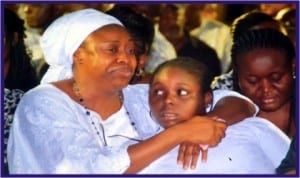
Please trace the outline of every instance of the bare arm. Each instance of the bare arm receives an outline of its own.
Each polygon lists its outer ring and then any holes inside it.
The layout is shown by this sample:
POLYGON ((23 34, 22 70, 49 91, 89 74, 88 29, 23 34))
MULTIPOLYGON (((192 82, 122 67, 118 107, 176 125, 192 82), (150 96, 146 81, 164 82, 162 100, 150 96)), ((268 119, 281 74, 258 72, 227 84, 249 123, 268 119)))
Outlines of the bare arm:
POLYGON ((223 123, 217 122, 207 118, 201 119, 196 118, 189 120, 182 123, 169 128, 162 132, 154 136, 149 139, 137 144, 133 145, 128 148, 128 152, 130 156, 131 162, 130 166, 125 173, 135 173, 141 170, 158 158, 169 151, 177 145, 184 141, 187 141, 200 144, 207 144, 212 146, 217 144, 224 137, 226 125, 223 123))
POLYGON ((207 116, 217 116, 222 119, 226 120, 227 124, 231 125, 244 119, 244 118, 253 116, 255 114, 256 110, 253 104, 248 101, 244 99, 233 96, 228 96, 219 100, 214 107, 213 110, 208 113, 207 116))
MULTIPOLYGON (((227 125, 231 125, 240 121, 244 119, 245 118, 250 117, 254 115, 256 111, 254 104, 247 100, 236 96, 233 96, 229 95, 231 96, 226 96, 217 101, 217 102, 213 108, 213 110, 209 112, 206 116, 215 117, 221 118, 225 120, 227 125)), ((186 144, 181 144, 180 150, 178 154, 178 159, 176 160, 184 166, 182 167, 186 169, 189 167, 193 169, 197 166, 198 158, 200 153, 198 145, 196 144, 184 143, 186 144)), ((207 158, 207 150, 201 150, 201 159, 204 163, 205 162, 207 158)))

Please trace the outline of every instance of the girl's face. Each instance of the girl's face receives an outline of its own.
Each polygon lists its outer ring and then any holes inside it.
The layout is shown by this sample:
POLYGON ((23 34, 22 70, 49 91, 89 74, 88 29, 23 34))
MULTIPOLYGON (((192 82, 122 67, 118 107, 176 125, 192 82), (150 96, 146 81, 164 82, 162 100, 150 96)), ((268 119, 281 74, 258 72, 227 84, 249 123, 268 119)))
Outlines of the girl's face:
POLYGON ((238 56, 237 70, 239 83, 242 92, 256 103, 262 111, 267 111, 265 112, 273 111, 278 109, 282 106, 290 101, 291 97, 293 91, 292 64, 288 64, 282 51, 274 49, 257 49, 238 56))
POLYGON ((135 51, 135 45, 133 40, 126 30, 122 27, 117 25, 109 25, 104 27, 103 27, 89 35, 85 41, 82 45, 74 54, 74 63, 75 71, 79 73, 85 79, 94 80, 95 84, 104 85, 111 85, 118 88, 122 88, 128 85, 128 83, 134 73, 137 64, 136 60, 135 51))
POLYGON ((197 80, 194 76, 188 73, 184 70, 179 68, 171 67, 166 67, 154 76, 153 81, 150 86, 150 92, 149 97, 150 107, 154 117, 155 117, 161 126, 167 128, 175 124, 186 120, 191 118, 197 114, 205 114, 205 107, 204 96, 197 80))

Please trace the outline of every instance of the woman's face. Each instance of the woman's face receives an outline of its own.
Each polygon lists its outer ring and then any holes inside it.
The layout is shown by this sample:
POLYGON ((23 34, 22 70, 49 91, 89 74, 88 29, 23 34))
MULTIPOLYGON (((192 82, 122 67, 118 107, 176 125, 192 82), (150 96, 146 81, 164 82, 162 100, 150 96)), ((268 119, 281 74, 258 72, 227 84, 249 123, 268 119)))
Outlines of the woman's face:
POLYGON ((290 101, 293 90, 292 65, 288 63, 283 52, 279 50, 273 49, 256 49, 241 55, 239 55, 237 61, 238 61, 237 66, 238 78, 240 87, 243 93, 251 99, 260 107, 260 109, 267 112, 276 110, 285 104, 290 101))
POLYGON ((189 119, 197 114, 204 114, 205 112, 204 96, 200 93, 202 93, 201 89, 197 80, 194 76, 179 68, 170 67, 166 67, 155 76, 154 75, 153 81, 150 87, 149 101, 151 110, 154 116, 161 125, 166 128, 188 119, 189 119))
POLYGON ((52 5, 48 5, 44 4, 43 5, 35 4, 24 4, 23 11, 24 9, 24 17, 26 22, 29 27, 34 28, 39 28, 43 27, 46 23, 49 23, 50 19, 56 18, 54 17, 50 17, 52 16, 54 12, 52 12, 54 9, 52 5))
POLYGON ((84 78, 89 78, 89 80, 96 80, 93 82, 103 85, 113 85, 114 87, 121 88, 127 86, 129 81, 134 73, 137 63, 136 61, 134 41, 129 34, 123 27, 116 25, 110 25, 103 27, 89 35, 82 45, 74 54, 74 63, 75 71, 79 73, 84 78))

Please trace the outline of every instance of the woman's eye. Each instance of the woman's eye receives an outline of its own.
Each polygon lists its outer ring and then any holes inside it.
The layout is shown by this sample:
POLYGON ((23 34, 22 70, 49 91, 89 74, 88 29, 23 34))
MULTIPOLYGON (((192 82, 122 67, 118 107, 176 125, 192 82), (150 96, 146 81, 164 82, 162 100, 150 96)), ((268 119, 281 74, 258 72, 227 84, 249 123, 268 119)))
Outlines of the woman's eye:
POLYGON ((184 96, 188 95, 188 91, 180 89, 181 90, 177 90, 179 91, 177 92, 179 96, 184 96))
POLYGON ((109 52, 114 54, 117 53, 118 49, 117 51, 117 48, 108 48, 108 50, 109 52))
POLYGON ((248 77, 247 82, 252 85, 256 84, 258 80, 255 78, 249 78, 248 77))
POLYGON ((131 55, 135 55, 136 53, 135 48, 129 48, 128 50, 127 48, 127 53, 131 55))
POLYGON ((275 82, 277 82, 281 80, 282 76, 283 75, 275 74, 271 76, 271 80, 275 82))

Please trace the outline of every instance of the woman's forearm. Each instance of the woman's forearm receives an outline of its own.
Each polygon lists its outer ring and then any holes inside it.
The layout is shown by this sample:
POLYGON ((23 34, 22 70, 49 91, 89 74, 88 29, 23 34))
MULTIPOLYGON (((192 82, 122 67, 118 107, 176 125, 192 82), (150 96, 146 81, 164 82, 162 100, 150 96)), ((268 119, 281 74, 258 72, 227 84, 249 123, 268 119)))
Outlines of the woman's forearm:
POLYGON ((124 173, 136 173, 144 168, 150 164, 155 160, 172 149, 173 148, 184 141, 186 141, 198 144, 216 145, 224 137, 226 126, 224 123, 219 122, 212 120, 209 118, 199 118, 195 117, 182 123, 175 125, 152 137, 140 143, 133 145, 128 148, 128 152, 130 157, 130 167, 124 173))
POLYGON ((256 109, 253 104, 246 100, 238 97, 232 96, 228 96, 219 100, 214 107, 212 111, 211 111, 206 115, 211 116, 217 116, 222 119, 226 120, 227 124, 230 125, 240 121, 244 119, 245 118, 250 117, 254 115, 256 111, 256 109))

